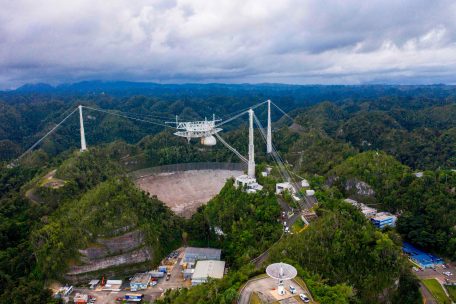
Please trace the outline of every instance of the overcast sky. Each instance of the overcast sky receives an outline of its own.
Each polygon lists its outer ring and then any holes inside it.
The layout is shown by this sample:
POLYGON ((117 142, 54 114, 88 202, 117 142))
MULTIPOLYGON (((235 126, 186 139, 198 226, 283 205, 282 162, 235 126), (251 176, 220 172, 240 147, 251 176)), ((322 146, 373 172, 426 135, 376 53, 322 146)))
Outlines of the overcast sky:
POLYGON ((53 84, 97 79, 166 82, 206 82, 249 83, 266 82, 312 84, 404 83, 409 84, 456 83, 456 1, 418 0, 403 1, 397 0, 368 1, 276 0, 185 0, 179 1, 102 0, 54 0, 1 0, 0 19, 0 89, 12 88, 27 83, 45 82, 53 84))

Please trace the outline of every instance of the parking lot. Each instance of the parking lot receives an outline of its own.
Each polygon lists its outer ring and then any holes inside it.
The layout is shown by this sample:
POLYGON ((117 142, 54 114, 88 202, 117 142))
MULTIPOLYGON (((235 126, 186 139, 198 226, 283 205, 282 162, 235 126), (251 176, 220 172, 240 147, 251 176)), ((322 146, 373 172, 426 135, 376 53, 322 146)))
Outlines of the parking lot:
MULTIPOLYGON (((239 302, 238 303, 244 304, 248 304, 250 300, 250 296, 255 292, 259 297, 263 303, 278 303, 285 304, 300 303, 304 303, 299 298, 299 294, 304 293, 311 299, 309 291, 304 287, 298 284, 296 280, 286 281, 284 285, 287 293, 283 296, 279 296, 277 293, 277 280, 267 277, 263 277, 259 278, 253 279, 246 283, 245 287, 242 289, 239 302), (291 295, 290 289, 290 284, 296 288, 296 293, 291 295)), ((312 300, 310 303, 314 303, 312 300)))
MULTIPOLYGON (((140 290, 134 293, 140 293, 144 295, 144 301, 152 301, 160 297, 162 293, 169 289, 175 289, 184 287, 189 287, 191 284, 190 280, 184 281, 182 273, 183 269, 180 263, 183 257, 183 248, 177 249, 175 255, 170 254, 168 257, 163 260, 161 264, 166 265, 168 268, 169 278, 164 277, 157 280, 157 284, 154 286, 150 286, 144 290, 140 290)), ((100 286, 94 290, 87 288, 74 288, 74 291, 71 296, 74 296, 76 292, 88 294, 96 298, 95 304, 106 304, 121 303, 115 299, 124 298, 127 293, 132 293, 129 289, 129 280, 124 281, 120 291, 103 291, 101 286, 100 286)))
POLYGON ((445 268, 440 265, 436 266, 435 269, 429 268, 421 270, 416 271, 416 268, 414 272, 416 274, 418 278, 423 279, 435 278, 436 279, 443 284, 445 284, 447 280, 456 280, 456 269, 454 265, 450 264, 446 264, 445 268), (447 274, 451 273, 451 275, 447 274))

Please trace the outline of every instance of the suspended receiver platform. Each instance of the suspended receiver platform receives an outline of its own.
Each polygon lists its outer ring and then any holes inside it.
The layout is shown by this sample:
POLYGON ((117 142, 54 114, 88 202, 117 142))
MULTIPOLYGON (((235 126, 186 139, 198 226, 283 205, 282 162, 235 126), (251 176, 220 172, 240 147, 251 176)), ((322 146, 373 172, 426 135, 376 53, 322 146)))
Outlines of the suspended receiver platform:
POLYGON ((174 133, 177 136, 181 137, 185 137, 189 141, 193 138, 201 138, 201 144, 212 146, 216 144, 216 139, 213 135, 223 130, 216 127, 216 123, 221 120, 216 120, 214 115, 212 120, 197 121, 183 122, 179 122, 176 116, 176 129, 181 130, 174 133))

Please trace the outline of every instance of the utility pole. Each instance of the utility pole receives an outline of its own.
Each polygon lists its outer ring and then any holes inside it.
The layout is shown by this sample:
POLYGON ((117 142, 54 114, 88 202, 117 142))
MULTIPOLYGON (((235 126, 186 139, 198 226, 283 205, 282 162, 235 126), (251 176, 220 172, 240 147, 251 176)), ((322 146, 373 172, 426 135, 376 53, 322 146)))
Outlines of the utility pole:
POLYGON ((248 155, 249 153, 248 166, 248 176, 252 178, 255 178, 255 170, 254 149, 254 139, 253 126, 254 112, 251 108, 248 112, 249 114, 249 150, 248 155))
POLYGON ((84 127, 83 118, 82 109, 82 105, 79 105, 78 108, 79 108, 80 124, 80 128, 81 146, 81 151, 86 151, 87 149, 85 136, 84 127))
POLYGON ((271 100, 268 100, 268 113, 267 132, 267 154, 272 153, 272 140, 271 121, 271 100))

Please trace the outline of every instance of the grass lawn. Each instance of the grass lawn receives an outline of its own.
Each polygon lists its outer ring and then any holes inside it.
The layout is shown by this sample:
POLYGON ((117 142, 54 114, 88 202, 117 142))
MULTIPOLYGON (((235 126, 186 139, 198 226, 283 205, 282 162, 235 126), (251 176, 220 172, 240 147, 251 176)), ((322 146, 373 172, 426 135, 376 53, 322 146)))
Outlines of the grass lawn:
POLYGON ((297 233, 303 228, 305 224, 302 220, 301 218, 298 218, 293 225, 292 224, 291 230, 293 233, 297 233))
POLYGON ((442 287, 439 282, 435 279, 425 279, 421 281, 431 293, 439 304, 451 304, 451 300, 447 297, 442 287))
POLYGON ((456 286, 447 285, 445 286, 451 298, 455 303, 456 301, 456 286))

